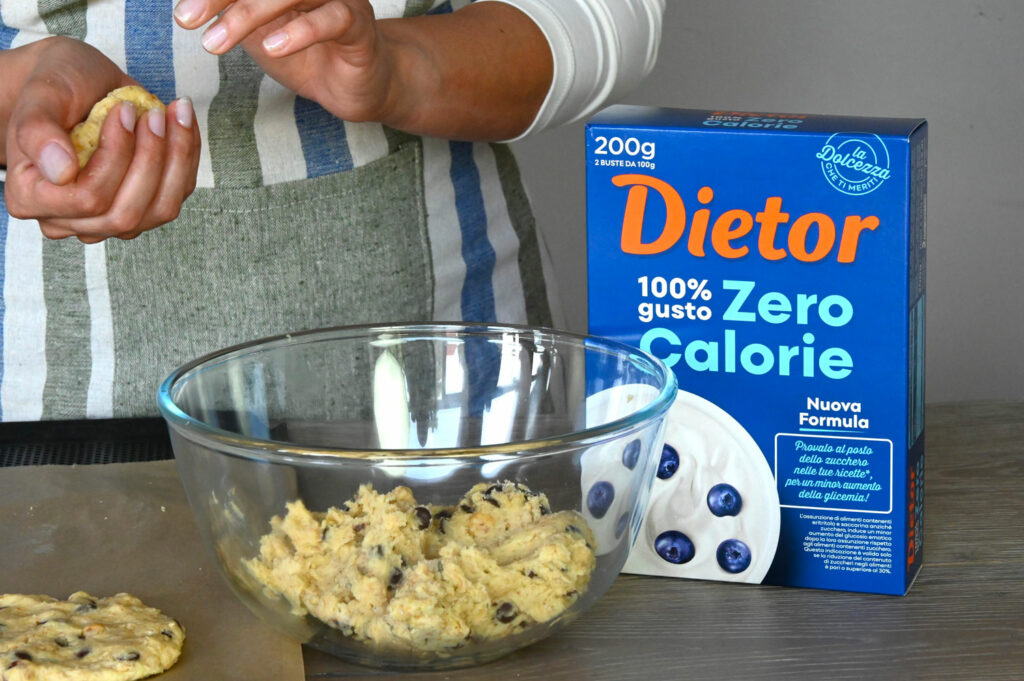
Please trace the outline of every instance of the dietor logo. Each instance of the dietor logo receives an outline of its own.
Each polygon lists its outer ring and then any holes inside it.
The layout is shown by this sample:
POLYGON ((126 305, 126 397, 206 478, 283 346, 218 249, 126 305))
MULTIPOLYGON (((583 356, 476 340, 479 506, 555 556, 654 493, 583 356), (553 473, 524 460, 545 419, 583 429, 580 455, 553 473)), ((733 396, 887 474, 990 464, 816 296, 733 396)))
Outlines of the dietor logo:
POLYGON ((882 139, 877 135, 865 133, 836 133, 831 136, 816 154, 816 158, 820 160, 822 172, 829 183, 840 192, 852 196, 869 194, 891 177, 889 153, 882 139))

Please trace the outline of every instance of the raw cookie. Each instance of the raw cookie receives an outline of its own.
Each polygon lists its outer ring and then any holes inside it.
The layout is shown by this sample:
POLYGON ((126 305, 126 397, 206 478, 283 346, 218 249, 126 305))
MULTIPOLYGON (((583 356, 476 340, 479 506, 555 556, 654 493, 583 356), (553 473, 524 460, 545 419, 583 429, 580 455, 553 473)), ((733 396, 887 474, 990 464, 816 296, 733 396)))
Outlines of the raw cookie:
POLYGON ((76 152, 80 168, 84 167, 98 146, 101 129, 106 118, 112 108, 122 101, 130 101, 136 105, 136 119, 150 109, 166 110, 164 104, 155 96, 140 86, 132 85, 115 89, 93 106, 86 120, 76 125, 71 132, 72 145, 76 152))
POLYGON ((186 636, 179 622, 124 592, 107 598, 95 598, 84 592, 75 592, 65 602, 48 596, 0 594, 0 678, 4 681, 129 681, 143 678, 165 671, 177 661, 186 636))
POLYGON ((406 486, 380 495, 368 485, 361 486, 354 500, 320 514, 308 511, 300 500, 290 503, 285 517, 272 519, 272 532, 261 539, 260 555, 246 563, 251 573, 266 586, 269 594, 285 596, 296 614, 309 614, 355 638, 380 645, 438 652, 462 647, 468 640, 498 638, 555 618, 567 610, 586 589, 596 562, 593 536, 580 515, 572 511, 552 513, 546 496, 511 482, 476 484, 454 507, 420 506, 406 486))

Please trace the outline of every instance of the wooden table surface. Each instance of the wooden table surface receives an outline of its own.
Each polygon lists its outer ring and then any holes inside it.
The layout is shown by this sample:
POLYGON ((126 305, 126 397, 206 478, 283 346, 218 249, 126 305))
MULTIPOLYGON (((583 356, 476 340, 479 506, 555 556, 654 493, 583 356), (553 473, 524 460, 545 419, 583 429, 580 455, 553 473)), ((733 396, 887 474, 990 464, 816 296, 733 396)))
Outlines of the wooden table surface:
MULTIPOLYGON (((662 679, 767 680, 942 680, 973 681, 1024 680, 1024 496, 1024 403, 933 404, 927 411, 924 566, 908 596, 900 597, 622 575, 593 609, 557 635, 485 666, 450 672, 401 674, 401 680, 560 680, 657 681, 662 679)), ((316 651, 305 648, 306 679, 381 679, 400 675, 349 665, 316 651)))

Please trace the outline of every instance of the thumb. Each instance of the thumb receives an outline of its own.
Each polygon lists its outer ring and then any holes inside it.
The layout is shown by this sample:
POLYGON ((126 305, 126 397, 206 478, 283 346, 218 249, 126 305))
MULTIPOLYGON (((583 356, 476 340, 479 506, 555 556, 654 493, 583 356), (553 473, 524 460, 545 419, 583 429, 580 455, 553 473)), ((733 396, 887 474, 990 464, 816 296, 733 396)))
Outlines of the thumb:
POLYGON ((35 165, 44 177, 53 184, 63 185, 74 180, 78 173, 78 161, 70 137, 62 122, 70 118, 66 101, 35 87, 36 91, 23 97, 9 123, 14 131, 14 141, 23 159, 35 165))

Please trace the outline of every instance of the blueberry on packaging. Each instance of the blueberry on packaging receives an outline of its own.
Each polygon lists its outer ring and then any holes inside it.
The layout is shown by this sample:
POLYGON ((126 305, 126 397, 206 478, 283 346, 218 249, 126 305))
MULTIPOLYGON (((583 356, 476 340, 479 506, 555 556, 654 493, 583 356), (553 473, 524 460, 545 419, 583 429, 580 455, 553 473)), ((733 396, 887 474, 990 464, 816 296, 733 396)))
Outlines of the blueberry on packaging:
POLYGON ((641 451, 641 443, 639 439, 634 439, 627 445, 623 452, 622 460, 623 464, 627 469, 632 470, 635 468, 638 462, 641 451))
POLYGON ((707 496, 707 502, 709 510, 716 516, 721 517, 738 515, 742 507, 742 498, 738 491, 731 485, 727 483, 719 483, 711 488, 707 496))
POLYGON ((657 477, 664 480, 673 477, 679 466, 679 456, 675 448, 668 444, 664 444, 662 453, 659 465, 657 471, 657 477))
MULTIPOLYGON (((921 567, 923 536, 927 124, 922 120, 714 110, 682 110, 618 105, 604 110, 589 121, 586 129, 588 332, 629 343, 664 360, 676 373, 682 391, 666 423, 666 444, 625 572, 904 595, 921 567), (697 550, 687 562, 675 563, 662 557, 669 531, 687 536, 697 550)), ((606 512, 608 520, 618 519, 617 505, 606 512)), ((629 470, 627 451, 615 453, 629 470)), ((608 477, 587 478, 584 489, 608 477)))
POLYGON ((587 507, 590 513, 593 517, 598 519, 603 518, 611 506, 615 496, 614 486, 609 481, 599 481, 592 486, 589 491, 587 497, 587 507))
POLYGON ((675 564, 681 564, 689 562, 695 556, 695 547, 691 540, 680 531, 670 530, 660 534, 655 541, 655 550, 665 561, 675 564))
POLYGON ((723 542, 719 545, 716 554, 717 560, 722 569, 730 573, 738 573, 742 572, 748 568, 751 562, 751 552, 748 546, 742 541, 735 539, 731 539, 723 542))

